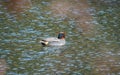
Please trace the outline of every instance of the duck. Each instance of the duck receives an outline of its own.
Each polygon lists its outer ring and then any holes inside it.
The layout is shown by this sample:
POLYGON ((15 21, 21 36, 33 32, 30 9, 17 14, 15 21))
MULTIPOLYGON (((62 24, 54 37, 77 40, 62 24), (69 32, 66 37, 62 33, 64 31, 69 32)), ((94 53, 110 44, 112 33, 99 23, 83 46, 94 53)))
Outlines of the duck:
POLYGON ((47 45, 52 46, 61 46, 65 45, 65 32, 59 32, 58 35, 58 37, 52 37, 46 38, 40 41, 40 43, 44 46, 49 46, 47 45))

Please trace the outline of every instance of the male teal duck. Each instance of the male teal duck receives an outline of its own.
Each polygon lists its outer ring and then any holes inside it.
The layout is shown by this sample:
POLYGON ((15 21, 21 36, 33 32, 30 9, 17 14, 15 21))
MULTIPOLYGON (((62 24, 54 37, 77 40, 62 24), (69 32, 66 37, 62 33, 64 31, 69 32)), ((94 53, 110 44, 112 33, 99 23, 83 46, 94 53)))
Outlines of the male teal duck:
POLYGON ((50 45, 51 46, 60 46, 65 45, 65 33, 63 32, 59 32, 58 37, 52 37, 41 40, 40 43, 44 46, 50 45))

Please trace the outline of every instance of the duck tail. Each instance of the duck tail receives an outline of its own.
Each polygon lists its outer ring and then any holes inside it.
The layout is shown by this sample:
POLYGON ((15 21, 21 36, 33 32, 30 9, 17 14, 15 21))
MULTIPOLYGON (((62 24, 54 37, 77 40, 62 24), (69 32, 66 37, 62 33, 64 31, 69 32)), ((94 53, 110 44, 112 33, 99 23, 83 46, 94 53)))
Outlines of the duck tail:
POLYGON ((48 41, 44 40, 41 40, 40 43, 44 46, 48 45, 48 41))

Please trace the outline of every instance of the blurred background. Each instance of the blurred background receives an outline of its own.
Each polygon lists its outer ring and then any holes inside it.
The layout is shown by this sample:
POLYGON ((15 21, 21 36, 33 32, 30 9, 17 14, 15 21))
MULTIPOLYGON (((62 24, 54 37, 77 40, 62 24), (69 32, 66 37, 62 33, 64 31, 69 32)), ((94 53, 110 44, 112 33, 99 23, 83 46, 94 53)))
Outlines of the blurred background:
POLYGON ((120 75, 120 20, 119 22, 120 16, 120 1, 118 0, 1 0, 0 3, 0 75, 120 75), (55 36, 55 38, 60 31, 64 31, 66 34, 66 43, 64 46, 58 47, 42 47, 39 42, 41 38, 55 36))

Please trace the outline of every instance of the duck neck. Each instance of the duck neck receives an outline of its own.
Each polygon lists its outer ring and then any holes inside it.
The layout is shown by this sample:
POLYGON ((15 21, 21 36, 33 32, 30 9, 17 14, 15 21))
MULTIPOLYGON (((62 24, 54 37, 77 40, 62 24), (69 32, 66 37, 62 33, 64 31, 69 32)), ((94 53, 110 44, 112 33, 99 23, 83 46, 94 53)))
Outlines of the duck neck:
POLYGON ((57 38, 61 40, 65 39, 66 38, 62 37, 61 38, 57 38))

